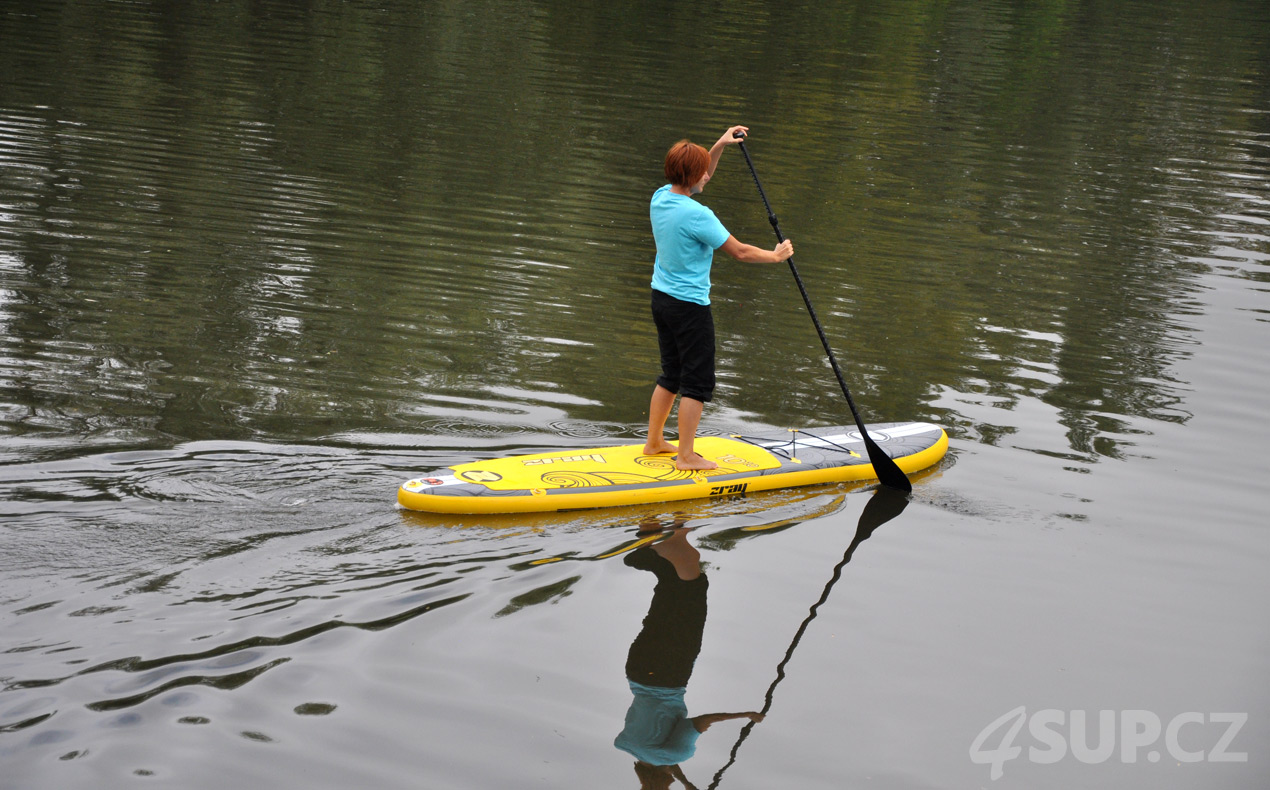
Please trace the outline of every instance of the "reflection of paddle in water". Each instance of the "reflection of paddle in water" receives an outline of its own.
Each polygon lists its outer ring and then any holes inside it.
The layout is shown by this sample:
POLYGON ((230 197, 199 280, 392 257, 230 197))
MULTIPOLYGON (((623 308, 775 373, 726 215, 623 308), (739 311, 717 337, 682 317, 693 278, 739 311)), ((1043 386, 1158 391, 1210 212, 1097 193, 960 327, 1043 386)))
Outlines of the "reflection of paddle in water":
POLYGON ((694 788, 679 766, 695 753, 697 738, 716 722, 749 717, 751 725, 764 717, 759 712, 707 714, 689 718, 684 696, 700 649, 707 611, 708 578, 701 570, 699 552, 687 540, 688 529, 678 523, 670 537, 655 545, 642 547, 626 555, 624 564, 654 573, 657 579, 652 601, 641 630, 628 651, 626 674, 633 696, 622 731, 613 744, 636 758, 635 769, 641 788, 664 790, 676 779, 689 789, 694 788))
POLYGON ((873 534, 878 527, 899 515, 909 503, 906 495, 891 488, 879 487, 866 505, 859 520, 855 536, 842 558, 834 568, 830 579, 824 588, 820 597, 811 607, 808 615, 801 624, 776 671, 776 676, 765 696, 765 703, 760 715, 745 725, 731 751, 729 760, 715 775, 707 790, 713 790, 718 786, 724 773, 736 760, 740 747, 752 731, 754 726, 771 708, 776 687, 785 676, 785 668, 791 659, 798 644, 811 622, 816 617, 819 607, 827 600, 843 569, 850 560, 857 546, 873 534))

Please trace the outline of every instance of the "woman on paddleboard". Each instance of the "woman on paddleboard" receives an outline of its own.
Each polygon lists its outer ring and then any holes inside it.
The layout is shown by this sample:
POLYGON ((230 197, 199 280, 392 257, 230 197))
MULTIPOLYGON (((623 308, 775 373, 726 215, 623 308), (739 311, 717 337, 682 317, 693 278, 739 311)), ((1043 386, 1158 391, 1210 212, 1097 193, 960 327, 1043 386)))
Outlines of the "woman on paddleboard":
POLYGON ((670 182, 653 193, 650 205, 650 217, 657 250, 652 285, 652 312, 658 335, 662 370, 650 401, 648 438, 645 454, 679 453, 674 461, 679 470, 710 470, 718 465, 694 451, 695 436, 704 406, 712 397, 715 381, 714 329, 709 297, 712 256, 717 248, 741 262, 778 263, 793 257, 793 243, 787 239, 770 251, 742 243, 730 234, 710 209, 693 199, 709 181, 726 146, 740 142, 749 127, 731 126, 709 150, 685 139, 672 146, 665 157, 664 172, 670 182), (680 398, 678 421, 678 447, 664 439, 664 426, 678 394, 680 398))

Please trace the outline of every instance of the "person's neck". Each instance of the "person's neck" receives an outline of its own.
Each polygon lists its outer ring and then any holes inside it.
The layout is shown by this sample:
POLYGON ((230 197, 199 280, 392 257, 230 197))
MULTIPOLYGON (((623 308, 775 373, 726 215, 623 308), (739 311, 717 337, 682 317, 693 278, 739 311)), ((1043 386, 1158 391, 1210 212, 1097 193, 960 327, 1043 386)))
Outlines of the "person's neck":
POLYGON ((671 191, 675 194, 692 197, 694 193, 690 187, 682 187, 678 185, 672 184, 671 191))

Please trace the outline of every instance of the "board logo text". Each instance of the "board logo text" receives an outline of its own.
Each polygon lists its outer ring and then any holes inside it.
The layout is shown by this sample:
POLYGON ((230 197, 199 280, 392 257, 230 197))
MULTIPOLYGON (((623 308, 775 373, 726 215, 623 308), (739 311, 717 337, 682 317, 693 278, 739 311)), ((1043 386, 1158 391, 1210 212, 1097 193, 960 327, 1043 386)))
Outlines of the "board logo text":
POLYGON ((555 463, 592 461, 598 463, 606 463, 604 456, 600 454, 584 454, 580 455, 574 455, 523 460, 523 464, 526 466, 547 465, 555 463))

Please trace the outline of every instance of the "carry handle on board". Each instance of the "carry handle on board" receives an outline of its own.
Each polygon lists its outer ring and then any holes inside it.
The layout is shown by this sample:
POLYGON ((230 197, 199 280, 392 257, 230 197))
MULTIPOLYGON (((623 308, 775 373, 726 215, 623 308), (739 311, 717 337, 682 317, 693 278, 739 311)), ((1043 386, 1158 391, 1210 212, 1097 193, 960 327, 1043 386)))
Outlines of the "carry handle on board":
MULTIPOLYGON (((912 491, 912 486, 907 477, 894 461, 869 435, 850 393, 843 375, 802 280, 791 256, 787 261, 810 316, 814 324, 829 361, 861 435, 879 482, 888 487, 907 493, 912 491)), ((739 145, 768 214, 768 219, 774 230, 778 243, 786 241, 759 179, 744 141, 746 134, 742 131, 736 131, 733 136, 740 140, 739 145)))

